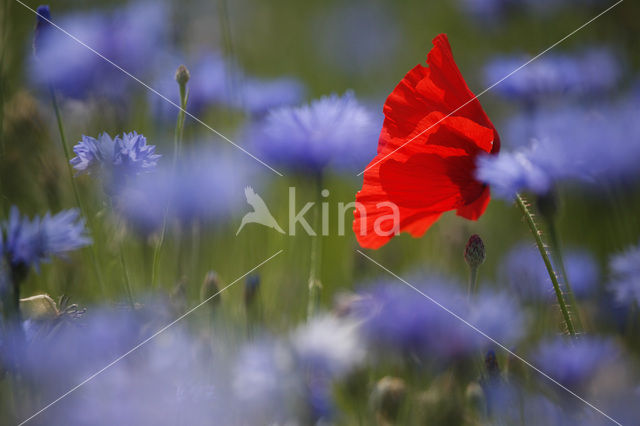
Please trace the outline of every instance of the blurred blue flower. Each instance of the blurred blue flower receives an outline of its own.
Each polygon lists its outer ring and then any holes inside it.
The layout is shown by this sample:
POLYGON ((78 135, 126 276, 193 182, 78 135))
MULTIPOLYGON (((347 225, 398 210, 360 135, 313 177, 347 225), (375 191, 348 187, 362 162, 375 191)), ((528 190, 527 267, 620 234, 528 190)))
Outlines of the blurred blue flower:
POLYGON ((583 336, 578 339, 569 341, 564 337, 558 337, 544 341, 533 351, 532 359, 535 365, 565 386, 574 390, 585 385, 591 380, 595 378, 598 372, 619 361, 621 356, 620 348, 611 340, 595 337, 583 336))
POLYGON ((482 384, 486 399, 489 418, 493 420, 492 424, 521 424, 526 418, 526 424, 537 425, 558 425, 571 424, 571 420, 575 420, 564 411, 565 408, 553 402, 543 395, 529 392, 515 381, 509 382, 501 380, 492 380, 482 384))
MULTIPOLYGON (((166 2, 144 0, 131 3, 111 13, 99 12, 76 12, 52 21, 71 35, 134 75, 143 79, 148 72, 158 51, 166 42, 168 30, 168 11, 166 2)), ((129 89, 135 82, 129 77, 64 32, 55 28, 48 28, 46 37, 40 37, 36 34, 37 58, 33 58, 29 64, 29 80, 36 85, 51 85, 67 96, 78 98, 84 98, 91 94, 124 100, 128 99, 130 93, 129 89)))
POLYGON ((500 56, 489 61, 485 68, 485 83, 490 86, 510 75, 491 90, 496 93, 508 99, 524 101, 528 103, 541 100, 545 97, 575 95, 590 96, 610 90, 619 82, 621 74, 620 64, 616 57, 607 47, 595 47, 577 54, 570 55, 550 53, 541 57, 521 68, 531 58, 525 55, 500 56))
POLYGON ((474 18, 474 22, 480 25, 486 25, 490 24, 493 26, 507 15, 514 12, 524 13, 528 15, 535 14, 536 17, 545 17, 551 15, 569 7, 580 7, 591 6, 603 2, 603 0, 459 0, 461 6, 464 11, 474 18))
POLYGON ((75 145, 73 149, 76 156, 69 161, 79 175, 83 173, 89 174, 96 173, 102 178, 106 189, 110 193, 125 182, 130 177, 153 170, 157 165, 157 161, 161 156, 155 153, 155 145, 147 145, 145 137, 133 131, 113 138, 106 132, 99 135, 97 139, 83 135, 82 140, 75 145))
POLYGON ((318 15, 312 28, 316 47, 314 53, 319 54, 332 66, 352 75, 370 74, 379 71, 381 63, 392 63, 401 49, 402 37, 402 27, 394 17, 394 9, 386 7, 383 2, 358 0, 354 2, 339 3, 329 8, 327 12, 318 15))
MULTIPOLYGON (((548 275, 545 264, 535 246, 523 243, 515 246, 508 252, 500 268, 499 274, 500 280, 508 284, 521 301, 525 302, 551 300, 555 297, 552 284, 548 275)), ((585 298, 594 294, 597 289, 600 272, 594 257, 588 252, 584 250, 567 250, 564 254, 564 263, 575 298, 585 298)))
POLYGON ((207 223, 227 220, 241 207, 245 204, 244 187, 258 184, 263 180, 254 176, 254 163, 247 165, 246 160, 211 150, 198 149, 191 152, 183 152, 180 160, 174 168, 170 163, 158 168, 156 173, 140 175, 128 185, 120 187, 116 196, 118 209, 135 228, 144 233, 152 232, 161 226, 166 215, 169 220, 176 220, 187 223, 195 220, 207 223))
POLYGON ((499 197, 511 200, 518 191, 530 191, 540 195, 546 193, 556 184, 563 182, 585 183, 594 188, 613 182, 635 180, 640 173, 637 166, 640 156, 640 122, 637 118, 640 108, 639 104, 629 99, 609 107, 604 105, 595 110, 572 106, 541 111, 528 122, 521 121, 509 132, 509 136, 520 143, 532 141, 528 146, 522 147, 513 152, 502 152, 497 156, 486 156, 479 159, 476 176, 493 188, 499 197))
POLYGON ((42 218, 36 216, 31 220, 26 216, 22 216, 15 206, 11 208, 9 220, 2 224, 4 239, 4 243, 0 244, 3 248, 2 254, 5 256, 12 268, 33 266, 38 268, 40 263, 48 261, 53 256, 61 256, 68 252, 81 248, 92 242, 86 233, 83 220, 79 218, 79 212, 75 210, 66 210, 52 216, 48 213, 42 218))
POLYGON ((377 143, 377 135, 379 131, 379 124, 375 117, 357 101, 351 91, 342 96, 333 95, 320 98, 305 106, 294 108, 282 108, 271 111, 262 122, 250 130, 250 136, 259 156, 267 162, 276 165, 281 165, 297 171, 309 173, 318 173, 330 166, 339 170, 354 170, 365 166, 377 143))
POLYGON ((378 354, 401 355, 412 359, 417 357, 424 363, 448 361, 470 353, 487 346, 491 342, 442 308, 445 307, 505 346, 515 344, 526 332, 527 321, 516 301, 501 293, 483 292, 469 301, 457 283, 435 277, 427 278, 415 278, 407 280, 442 306, 438 306, 414 290, 396 282, 377 284, 372 289, 365 292, 369 297, 362 299, 357 303, 361 305, 354 309, 355 315, 363 320, 362 331, 365 340, 378 354))
POLYGON ((254 116, 260 116, 266 113, 270 109, 297 104, 301 102, 306 91, 304 85, 298 80, 291 78, 281 78, 270 80, 251 78, 247 78, 242 81, 240 101, 241 107, 254 116))
POLYGON ((611 277, 608 286, 614 294, 616 302, 623 306, 630 306, 634 303, 640 305, 640 244, 629 248, 623 253, 612 256, 609 262, 610 273, 611 277))

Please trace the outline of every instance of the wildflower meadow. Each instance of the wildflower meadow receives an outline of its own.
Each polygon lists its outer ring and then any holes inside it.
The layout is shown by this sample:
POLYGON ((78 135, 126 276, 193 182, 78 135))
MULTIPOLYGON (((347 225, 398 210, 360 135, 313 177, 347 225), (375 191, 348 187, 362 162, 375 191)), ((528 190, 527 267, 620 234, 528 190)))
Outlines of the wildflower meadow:
POLYGON ((45 5, 29 0, 0 0, 0 425, 282 425, 541 425, 640 425, 640 3, 633 0, 307 0, 59 0, 45 5))

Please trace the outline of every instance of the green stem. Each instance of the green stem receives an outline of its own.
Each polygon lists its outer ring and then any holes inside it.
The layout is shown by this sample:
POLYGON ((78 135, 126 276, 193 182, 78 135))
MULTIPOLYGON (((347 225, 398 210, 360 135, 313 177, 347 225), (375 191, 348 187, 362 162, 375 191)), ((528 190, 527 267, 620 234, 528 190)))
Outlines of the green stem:
POLYGON ((469 268, 469 277, 468 294, 468 298, 470 298, 472 294, 475 294, 477 290, 478 274, 478 269, 479 269, 476 265, 475 267, 471 266, 469 268))
POLYGON ((542 239, 541 233, 535 221, 527 203, 521 195, 517 193, 516 198, 516 203, 522 212, 533 235, 537 246, 546 267, 548 273, 552 282, 558 303, 568 331, 571 336, 575 336, 575 330, 556 275, 551 262, 546 248, 542 239))
MULTIPOLYGON (((185 113, 188 96, 186 84, 179 84, 180 100, 181 109, 179 110, 176 125, 174 136, 174 155, 172 168, 175 173, 184 131, 185 113)), ((168 215, 168 210, 169 206, 166 206, 163 217, 163 221, 159 238, 154 248, 151 281, 153 288, 157 287, 158 283, 158 275, 159 271, 160 257, 166 234, 168 215)))
POLYGON ((123 276, 128 299, 132 310, 136 309, 135 308, 135 304, 129 275, 125 257, 124 252, 122 241, 119 248, 119 253, 120 261, 123 272, 123 276))
POLYGON ((569 281, 568 275, 565 267, 558 235, 554 220, 546 220, 550 239, 551 246, 555 260, 559 267, 566 289, 567 294, 569 299, 569 303, 573 306, 573 315, 575 319, 576 325, 579 330, 584 330, 579 313, 577 301, 569 281))
POLYGON ((88 227, 91 234, 94 238, 94 243, 90 245, 90 255, 95 275, 103 294, 106 294, 106 289, 103 282, 101 271, 99 266, 95 243, 95 236, 97 235, 92 217, 87 212, 81 200, 70 161, 71 159, 64 130, 62 118, 53 86, 49 85, 49 89, 55 114, 62 146, 66 162, 66 166, 73 191, 74 196, 76 203, 79 208, 82 215, 86 218, 88 227))
POLYGON ((321 215, 321 208, 322 174, 320 173, 315 177, 316 189, 316 204, 314 207, 313 229, 316 234, 311 237, 310 270, 308 285, 309 289, 309 296, 307 313, 308 318, 312 318, 317 312, 320 302, 320 298, 322 286, 319 276, 319 271, 321 263, 322 236, 318 235, 318 231, 321 215))

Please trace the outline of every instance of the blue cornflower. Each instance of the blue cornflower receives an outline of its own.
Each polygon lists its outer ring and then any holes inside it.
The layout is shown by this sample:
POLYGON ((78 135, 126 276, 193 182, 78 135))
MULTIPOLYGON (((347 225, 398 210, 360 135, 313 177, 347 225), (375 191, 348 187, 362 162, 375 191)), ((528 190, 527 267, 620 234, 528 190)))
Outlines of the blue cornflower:
POLYGON ((371 152, 375 147, 379 130, 379 123, 371 113, 357 101, 351 91, 342 96, 333 95, 323 97, 305 106, 294 108, 288 107, 272 110, 251 134, 256 151, 261 158, 271 164, 284 166, 294 170, 310 173, 317 173, 329 166, 339 169, 353 170, 365 166, 371 152))
POLYGON ((96 172, 106 178, 105 187, 110 191, 126 178, 153 170, 157 166, 157 161, 161 156, 155 153, 155 145, 147 145, 145 136, 134 131, 113 138, 106 132, 99 135, 97 139, 83 135, 82 140, 75 145, 73 149, 76 156, 69 161, 79 174, 85 173, 89 174, 96 172))
MULTIPOLYGON (((168 31, 168 10, 166 2, 144 0, 131 3, 110 13, 101 12, 75 12, 56 19, 55 23, 63 29, 107 58, 133 74, 142 78, 151 68, 157 55, 157 51, 166 43, 168 31)), ((36 85, 41 86, 50 84, 67 96, 78 98, 85 98, 90 94, 126 100, 131 86, 136 83, 121 71, 63 32, 55 28, 47 28, 47 37, 40 37, 37 28, 35 44, 37 56, 29 64, 29 79, 36 85)))
POLYGON ((254 116, 261 116, 271 109, 281 107, 298 104, 303 98, 306 90, 303 84, 298 80, 291 78, 282 78, 271 80, 251 78, 242 81, 240 102, 240 106, 249 113, 254 116))
POLYGON ((516 343, 526 331, 526 321, 516 301, 501 293, 484 292, 471 300, 460 290, 461 286, 457 283, 435 277, 425 278, 417 278, 407 280, 442 306, 438 306, 409 287, 400 285, 396 282, 378 284, 365 293, 366 297, 362 298, 355 310, 355 316, 364 320, 361 328, 365 341, 380 354, 398 354, 412 358, 419 357, 422 362, 441 362, 465 355, 485 346, 489 342, 470 327, 443 309, 442 305, 498 341, 508 345, 516 343), (502 309, 494 309, 498 305, 502 309))
POLYGON ((75 210, 66 210, 52 216, 48 213, 42 218, 36 216, 31 220, 27 217, 21 215, 16 207, 12 207, 8 221, 2 223, 4 242, 2 252, 12 268, 33 266, 37 268, 41 262, 46 262, 53 256, 59 256, 90 244, 91 240, 86 233, 83 220, 79 218, 79 212, 75 210))
POLYGON ((582 336, 580 339, 569 341, 565 338, 559 337, 542 342, 533 353, 531 360, 543 371, 562 384, 572 389, 586 385, 591 379, 595 378, 598 372, 615 362, 619 361, 621 354, 620 348, 611 340, 597 337, 582 336))
POLYGON ((512 199, 518 191, 529 191, 539 194, 545 194, 556 184, 564 181, 586 183, 597 186, 611 181, 636 179, 640 173, 637 166, 640 156, 640 123, 637 119, 640 105, 632 100, 626 100, 617 104, 594 109, 572 106, 541 111, 527 123, 519 122, 511 136, 518 141, 532 141, 530 145, 511 152, 502 152, 496 156, 479 158, 476 175, 479 180, 491 185, 497 195, 506 199, 512 199))
POLYGON ((609 284, 609 289, 614 293, 616 302, 624 306, 629 306, 634 303, 640 304, 640 244, 629 248, 623 253, 612 256, 609 263, 611 278, 609 284))
POLYGON ((319 55, 326 63, 334 68, 352 75, 371 74, 381 71, 380 63, 394 63, 398 55, 402 50, 401 45, 403 38, 402 28, 392 9, 380 2, 374 2, 363 0, 356 0, 351 2, 337 3, 325 9, 327 12, 316 14, 312 27, 315 45, 314 54, 319 55))
POLYGON ((240 207, 245 205, 245 187, 253 185, 261 179, 251 179, 251 166, 244 166, 243 159, 226 158, 218 153, 202 149, 192 152, 184 152, 176 166, 166 164, 154 173, 141 175, 125 186, 120 186, 116 196, 117 200, 117 207, 127 220, 143 233, 152 232, 162 224, 166 214, 169 219, 188 223, 195 220, 207 223, 227 220, 240 207))
POLYGON ((485 67, 485 80, 487 85, 492 85, 510 74, 512 74, 494 88, 494 92, 508 99, 519 100, 529 103, 540 100, 547 96, 591 95, 612 89, 619 81, 621 73, 620 66, 614 54, 608 48, 600 47, 587 50, 577 55, 548 54, 532 62, 525 67, 519 68, 531 58, 524 55, 503 56, 492 59, 485 67))
MULTIPOLYGON (((525 302, 545 300, 554 298, 553 288, 546 267, 535 246, 526 244, 518 244, 508 252, 501 266, 499 274, 502 281, 508 284, 521 301, 525 302)), ((588 252, 584 250, 568 250, 564 256, 565 267, 575 297, 584 298, 593 294, 597 288, 600 272, 594 257, 588 252)))

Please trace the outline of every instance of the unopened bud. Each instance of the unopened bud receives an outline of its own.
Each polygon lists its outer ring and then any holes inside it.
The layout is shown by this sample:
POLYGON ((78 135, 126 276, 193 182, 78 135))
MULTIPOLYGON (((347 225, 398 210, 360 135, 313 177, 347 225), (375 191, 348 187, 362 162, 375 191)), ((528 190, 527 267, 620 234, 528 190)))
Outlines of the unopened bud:
POLYGON ((188 82, 190 79, 190 73, 187 68, 183 65, 180 65, 177 70, 175 75, 175 79, 177 83, 181 86, 185 86, 188 82))
POLYGON ((41 5, 36 9, 37 18, 35 32, 34 31, 33 48, 34 54, 37 58, 43 46, 43 41, 47 35, 50 29, 51 25, 50 23, 51 19, 50 9, 48 5, 41 5))
POLYGON ((477 234, 473 234, 469 239, 466 245, 464 255, 465 260, 471 268, 476 268, 485 262, 486 254, 484 244, 481 238, 477 234))
POLYGON ((381 379, 376 385, 371 397, 371 403, 380 424, 395 424, 404 403, 406 395, 406 387, 405 383, 402 379, 394 377, 386 376, 381 379))
POLYGON ((260 279, 259 275, 250 275, 246 280, 245 284, 244 299, 245 306, 248 308, 254 304, 259 291, 260 285, 260 279))
POLYGON ((212 297, 218 293, 220 288, 219 283, 219 278, 216 272, 210 270, 206 275, 202 283, 200 290, 200 300, 203 301, 207 300, 210 298, 212 298, 212 302, 218 305, 220 301, 219 297, 212 297))
POLYGON ((489 350, 485 357, 485 367, 488 377, 495 377, 499 375, 500 371, 496 355, 493 350, 489 350))

